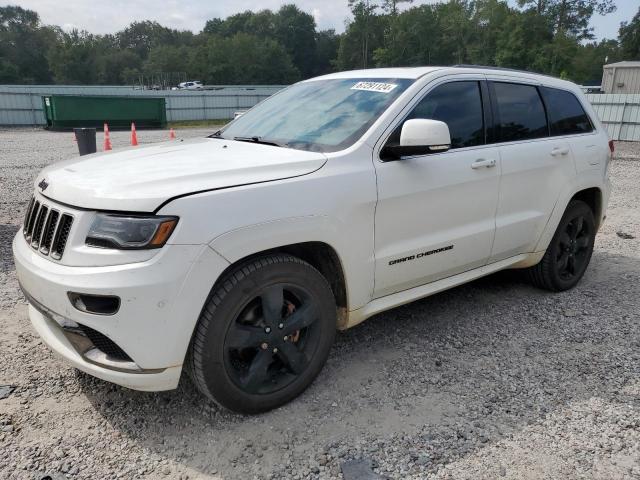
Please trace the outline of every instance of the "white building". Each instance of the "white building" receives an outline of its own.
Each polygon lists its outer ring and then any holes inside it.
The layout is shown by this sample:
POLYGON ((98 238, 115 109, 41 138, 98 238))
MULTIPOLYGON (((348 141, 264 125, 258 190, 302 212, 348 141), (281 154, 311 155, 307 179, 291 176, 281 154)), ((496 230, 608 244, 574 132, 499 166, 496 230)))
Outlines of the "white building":
POLYGON ((604 65, 603 70, 602 89, 603 93, 628 94, 640 94, 640 61, 625 61, 604 65))

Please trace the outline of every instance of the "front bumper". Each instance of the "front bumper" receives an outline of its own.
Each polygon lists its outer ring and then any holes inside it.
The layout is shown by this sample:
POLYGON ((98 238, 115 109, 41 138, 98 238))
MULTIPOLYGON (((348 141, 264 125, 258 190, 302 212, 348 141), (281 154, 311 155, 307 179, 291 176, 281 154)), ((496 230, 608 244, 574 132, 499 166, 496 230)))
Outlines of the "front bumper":
POLYGON ((30 304, 29 309, 29 315, 33 326, 47 346, 75 367, 95 377, 132 389, 146 391, 159 391, 173 389, 177 387, 180 378, 182 366, 169 367, 164 369, 129 371, 105 367, 90 361, 81 353, 65 331, 55 320, 30 304))
POLYGON ((177 386, 192 333, 211 287, 228 263, 207 246, 197 245, 167 245, 148 261, 115 266, 83 267, 62 265, 42 257, 28 245, 19 230, 12 244, 18 279, 30 303, 29 313, 33 326, 49 347, 79 369, 102 379, 138 390, 168 390, 177 386), (120 309, 113 315, 105 316, 83 312, 73 307, 67 295, 69 291, 87 294, 119 296, 121 300, 120 309), (95 349, 91 343, 75 335, 74 328, 75 323, 93 329, 123 350, 129 358, 125 361, 115 362, 95 349))

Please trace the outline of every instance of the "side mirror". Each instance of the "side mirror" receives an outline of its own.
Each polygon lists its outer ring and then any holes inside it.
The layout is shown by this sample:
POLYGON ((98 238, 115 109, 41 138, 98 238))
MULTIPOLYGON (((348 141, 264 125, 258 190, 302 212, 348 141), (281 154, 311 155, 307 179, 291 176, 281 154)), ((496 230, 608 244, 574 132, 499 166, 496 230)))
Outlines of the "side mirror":
POLYGON ((451 141, 449 129, 446 123, 437 120, 427 119, 409 119, 403 125, 400 137, 400 145, 394 146, 386 146, 383 150, 383 156, 390 160, 397 160, 404 156, 421 155, 447 151, 451 145, 451 141))

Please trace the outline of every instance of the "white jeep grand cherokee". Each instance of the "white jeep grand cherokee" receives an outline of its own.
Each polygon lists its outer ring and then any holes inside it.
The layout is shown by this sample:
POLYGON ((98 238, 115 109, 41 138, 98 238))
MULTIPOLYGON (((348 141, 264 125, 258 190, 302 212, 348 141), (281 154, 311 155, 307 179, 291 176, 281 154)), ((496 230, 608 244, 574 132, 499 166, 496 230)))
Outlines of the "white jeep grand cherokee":
POLYGON ((256 413, 279 406, 301 393, 321 370, 338 329, 346 329, 379 312, 507 268, 527 268, 535 285, 557 292, 575 286, 586 270, 609 197, 608 166, 613 145, 577 85, 545 76, 490 68, 449 67, 380 69, 339 73, 301 82, 281 91, 207 138, 84 157, 52 165, 38 176, 23 228, 12 242, 17 274, 28 301, 31 321, 46 344, 77 368, 102 379, 139 390, 175 389, 184 368, 204 395, 231 410, 256 413))

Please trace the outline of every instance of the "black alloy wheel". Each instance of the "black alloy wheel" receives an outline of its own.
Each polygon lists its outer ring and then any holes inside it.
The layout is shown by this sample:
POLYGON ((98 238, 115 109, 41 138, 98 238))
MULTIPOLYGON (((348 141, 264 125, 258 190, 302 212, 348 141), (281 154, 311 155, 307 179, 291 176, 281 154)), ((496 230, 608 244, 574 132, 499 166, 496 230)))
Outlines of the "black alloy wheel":
POLYGON ((566 225, 563 232, 558 238, 558 247, 556 255, 556 266, 557 272, 560 278, 565 281, 570 281, 577 275, 583 272, 589 260, 591 253, 590 249, 592 232, 590 230, 590 224, 585 219, 584 214, 580 213, 569 221, 566 225))
POLYGON ((563 291, 574 287, 583 276, 590 262, 594 246, 596 231, 596 226, 593 211, 584 201, 574 200, 569 204, 541 261, 536 265, 528 269, 529 278, 535 286, 552 291, 563 291))
POLYGON ((281 406, 294 398, 310 385, 325 363, 335 336, 336 326, 336 306, 332 290, 324 276, 312 266, 299 258, 284 254, 274 254, 253 259, 237 266, 216 283, 204 307, 194 334, 187 361, 191 377, 199 390, 210 399, 231 410, 243 413, 258 413, 281 406))
POLYGON ((320 343, 321 328, 315 328, 320 316, 320 310, 314 297, 302 287, 284 283, 278 283, 263 288, 259 295, 250 301, 230 326, 224 341, 225 357, 225 366, 235 384, 243 390, 251 394, 263 394, 272 393, 292 383, 298 376, 304 372, 320 343))

